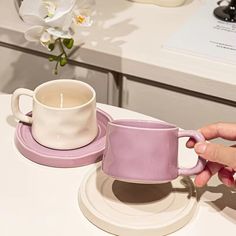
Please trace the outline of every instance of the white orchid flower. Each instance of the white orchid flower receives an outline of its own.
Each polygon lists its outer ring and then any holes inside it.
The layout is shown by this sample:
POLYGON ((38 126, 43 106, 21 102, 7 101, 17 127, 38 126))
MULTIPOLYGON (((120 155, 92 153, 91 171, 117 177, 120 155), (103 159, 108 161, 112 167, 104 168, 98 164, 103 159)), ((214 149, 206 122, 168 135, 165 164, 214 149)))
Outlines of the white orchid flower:
POLYGON ((77 27, 78 25, 81 26, 88 27, 92 25, 93 21, 92 22, 91 16, 92 16, 94 12, 95 0, 79 0, 81 1, 77 1, 75 6, 73 10, 73 22, 77 27))
POLYGON ((49 1, 37 0, 24 0, 20 8, 19 12, 21 17, 22 17, 23 21, 34 26, 30 27, 25 33, 26 39, 30 41, 40 41, 45 47, 50 43, 52 43, 54 39, 59 37, 62 38, 72 38, 69 28, 72 22, 72 10, 77 0, 53 0, 49 1), (47 38, 49 43, 45 43, 45 38, 47 38), (51 34, 50 38, 48 34, 51 34))
POLYGON ((57 6, 54 2, 50 1, 44 1, 45 6, 47 10, 47 17, 53 17, 55 14, 57 6))
POLYGON ((34 26, 30 28, 25 32, 25 38, 29 41, 40 41, 40 42, 43 46, 48 48, 49 45, 55 43, 55 41, 57 38, 61 38, 63 39, 67 38, 67 39, 71 38, 71 35, 68 33, 58 30, 54 28, 46 28, 42 26, 34 26))
POLYGON ((95 5, 95 0, 23 0, 23 1, 19 10, 19 13, 22 18, 24 22, 34 26, 30 28, 25 32, 25 36, 27 40, 32 41, 40 41, 41 37, 40 32, 45 34, 46 32, 50 34, 55 38, 57 37, 66 38, 72 38, 72 32, 69 28, 74 28, 77 26, 83 26, 88 27, 92 25, 92 18, 91 20, 92 11, 95 5), (72 23, 75 26, 71 27, 72 23))
POLYGON ((95 4, 95 0, 23 0, 19 10, 19 13, 24 22, 32 25, 25 33, 25 38, 29 41, 37 41, 39 42, 50 51, 53 51, 55 47, 59 47, 60 53, 59 55, 53 55, 49 57, 50 61, 56 61, 55 74, 57 73, 57 69, 58 65, 63 66, 67 64, 68 58, 66 50, 72 48, 74 44, 73 36, 77 33, 76 28, 79 26, 84 26, 86 27, 91 26, 92 22, 91 17, 93 8, 95 4))

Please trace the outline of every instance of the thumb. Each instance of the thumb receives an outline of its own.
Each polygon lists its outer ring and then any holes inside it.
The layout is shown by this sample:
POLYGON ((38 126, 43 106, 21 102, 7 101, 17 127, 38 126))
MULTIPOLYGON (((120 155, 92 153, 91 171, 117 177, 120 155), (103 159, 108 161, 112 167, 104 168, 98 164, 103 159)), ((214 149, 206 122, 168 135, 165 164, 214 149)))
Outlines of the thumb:
POLYGON ((236 148, 231 147, 227 147, 223 145, 219 144, 210 143, 204 142, 199 142, 194 146, 195 152, 203 158, 213 162, 221 163, 222 164, 230 167, 236 170, 236 148))

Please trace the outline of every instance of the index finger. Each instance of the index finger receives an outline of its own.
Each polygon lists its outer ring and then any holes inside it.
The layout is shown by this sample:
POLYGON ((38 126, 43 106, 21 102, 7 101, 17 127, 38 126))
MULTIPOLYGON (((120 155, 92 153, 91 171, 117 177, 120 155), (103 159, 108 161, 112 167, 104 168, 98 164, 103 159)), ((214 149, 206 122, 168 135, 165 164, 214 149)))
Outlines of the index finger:
POLYGON ((198 130, 202 133, 206 140, 208 140, 216 138, 223 138, 228 140, 235 141, 236 139, 236 123, 224 123, 218 122, 220 123, 216 123, 205 126, 198 130))

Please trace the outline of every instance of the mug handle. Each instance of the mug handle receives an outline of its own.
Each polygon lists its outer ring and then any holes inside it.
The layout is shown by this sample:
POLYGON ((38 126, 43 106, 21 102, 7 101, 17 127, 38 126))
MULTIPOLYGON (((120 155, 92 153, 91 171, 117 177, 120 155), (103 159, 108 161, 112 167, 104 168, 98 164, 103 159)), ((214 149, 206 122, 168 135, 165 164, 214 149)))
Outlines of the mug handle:
POLYGON ((19 102, 20 97, 21 95, 25 95, 28 96, 33 97, 34 93, 32 90, 21 88, 19 88, 14 91, 14 92, 11 99, 11 106, 13 114, 17 119, 23 122, 27 123, 32 124, 33 120, 32 117, 28 116, 24 114, 20 111, 19 102))
MULTIPOLYGON (((179 168, 178 171, 178 175, 187 176, 194 175, 200 173, 204 168, 206 164, 206 160, 198 156, 198 160, 195 166, 191 168, 179 168)), ((193 130, 180 130, 178 133, 178 138, 185 137, 189 137, 193 138, 197 142, 205 141, 205 139, 201 133, 197 131, 193 130)))

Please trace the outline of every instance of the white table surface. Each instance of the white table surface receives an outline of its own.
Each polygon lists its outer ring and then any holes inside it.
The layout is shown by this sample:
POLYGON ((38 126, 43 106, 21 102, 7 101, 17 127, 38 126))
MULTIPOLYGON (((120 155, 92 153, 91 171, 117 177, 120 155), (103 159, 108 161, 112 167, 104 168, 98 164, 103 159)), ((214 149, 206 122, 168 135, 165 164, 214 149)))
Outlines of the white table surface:
MULTIPOLYGON (((78 205, 78 193, 80 184, 86 172, 96 164, 83 167, 73 168, 55 168, 43 166, 30 161, 20 154, 14 145, 13 139, 16 125, 16 121, 12 115, 10 105, 10 95, 0 95, 0 141, 1 153, 0 157, 1 161, 0 168, 0 236, 15 236, 19 235, 30 236, 70 236, 87 235, 91 236, 108 235, 107 233, 99 229, 87 220, 82 214, 78 205)), ((221 185, 216 178, 210 184, 208 188, 201 190, 202 196, 195 214, 190 223, 173 234, 176 236, 222 235, 227 232, 231 235, 235 235, 236 231, 236 193, 221 185)), ((109 113, 114 119, 123 118, 148 119, 153 119, 153 118, 131 111, 103 104, 98 104, 98 107, 109 113)), ((189 166, 194 164, 195 160, 193 151, 187 150, 184 146, 185 140, 181 138, 179 152, 181 159, 181 165, 189 166)), ((22 98, 21 103, 23 112, 31 110, 30 105, 31 101, 22 98)))
MULTIPOLYGON (((195 56, 187 55, 163 49, 163 44, 177 31, 184 25, 187 20, 208 0, 187 0, 183 6, 171 8, 161 7, 155 5, 135 3, 128 0, 96 0, 96 6, 97 14, 93 26, 87 30, 81 28, 81 32, 80 42, 84 43, 81 48, 72 57, 73 60, 93 65, 146 79, 180 87, 195 91, 236 101, 236 81, 235 77, 236 65, 218 62, 195 56)), ((14 45, 33 49, 37 51, 41 51, 48 52, 42 46, 27 42, 24 38, 23 34, 28 27, 19 17, 14 4, 14 0, 0 0, 0 41, 14 45)), ((216 2, 219 0, 211 0, 216 2)))

